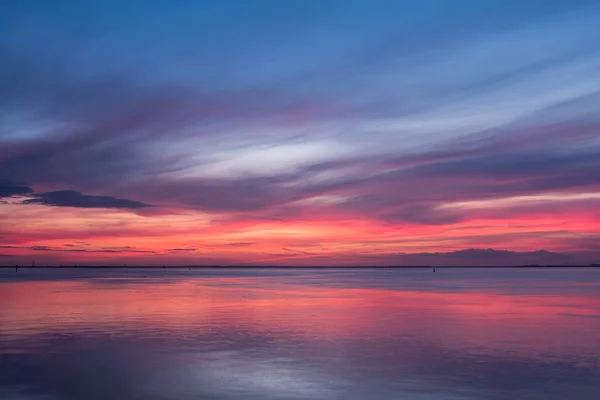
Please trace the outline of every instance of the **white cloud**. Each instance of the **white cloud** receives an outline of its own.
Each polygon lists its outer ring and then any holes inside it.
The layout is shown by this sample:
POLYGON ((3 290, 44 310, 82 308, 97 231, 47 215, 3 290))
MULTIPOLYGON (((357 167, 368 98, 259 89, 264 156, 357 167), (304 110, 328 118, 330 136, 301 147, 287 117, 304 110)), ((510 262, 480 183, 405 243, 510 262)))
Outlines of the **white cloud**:
POLYGON ((545 194, 525 196, 516 196, 484 200, 460 202, 456 202, 439 205, 437 208, 442 209, 463 209, 486 208, 492 208, 516 206, 529 205, 543 203, 568 201, 587 200, 595 200, 600 199, 600 193, 557 193, 555 194, 545 194))

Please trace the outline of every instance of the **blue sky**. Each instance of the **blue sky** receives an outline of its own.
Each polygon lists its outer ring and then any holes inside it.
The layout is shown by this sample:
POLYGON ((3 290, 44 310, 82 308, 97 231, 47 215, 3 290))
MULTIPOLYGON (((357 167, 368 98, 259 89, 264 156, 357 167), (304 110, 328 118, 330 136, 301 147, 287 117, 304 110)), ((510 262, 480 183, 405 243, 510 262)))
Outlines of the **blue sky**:
MULTIPOLYGON (((543 196, 545 206, 574 208, 572 192, 581 193, 588 203, 597 189, 600 87, 600 1, 483 0, 353 1, 5 1, 0 19, 0 88, 0 179, 5 187, 0 193, 25 194, 14 185, 27 185, 29 197, 64 191, 77 192, 90 201, 95 195, 113 198, 154 205, 156 222, 181 209, 231 219, 275 218, 284 222, 304 214, 351 215, 354 219, 400 224, 446 225, 492 218, 488 215, 446 215, 449 203, 495 199, 496 203, 521 196, 543 196)), ((62 206, 77 208, 72 199, 61 197, 45 208, 35 201, 26 203, 42 207, 37 218, 62 206)), ((550 248, 565 249, 555 238, 560 223, 573 218, 567 214, 555 221, 550 248)), ((597 228, 590 227, 566 236, 596 240, 597 228)), ((593 219, 585 206, 579 214, 593 219)), ((509 241, 499 246, 519 250, 509 241)), ((336 223, 322 216, 322 222, 336 223)), ((449 250, 461 248, 457 242, 449 250)))

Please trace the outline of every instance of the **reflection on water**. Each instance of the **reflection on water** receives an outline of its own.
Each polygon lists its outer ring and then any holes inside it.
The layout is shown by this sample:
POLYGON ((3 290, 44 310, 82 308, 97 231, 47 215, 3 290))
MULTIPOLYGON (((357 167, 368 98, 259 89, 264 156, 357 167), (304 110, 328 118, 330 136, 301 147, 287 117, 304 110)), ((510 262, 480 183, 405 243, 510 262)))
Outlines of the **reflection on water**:
POLYGON ((0 399, 125 399, 512 399, 600 399, 600 269, 496 269, 409 270, 121 270, 31 270, 0 270, 0 399))

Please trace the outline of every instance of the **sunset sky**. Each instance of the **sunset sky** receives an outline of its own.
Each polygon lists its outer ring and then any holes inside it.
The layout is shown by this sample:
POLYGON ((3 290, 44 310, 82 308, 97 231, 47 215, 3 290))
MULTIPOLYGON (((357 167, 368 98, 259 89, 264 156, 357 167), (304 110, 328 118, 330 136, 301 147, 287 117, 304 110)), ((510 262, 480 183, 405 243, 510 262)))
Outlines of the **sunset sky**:
POLYGON ((0 264, 181 265, 484 265, 600 263, 600 1, 596 0, 338 0, 266 1, 3 0, 0 9, 0 264))

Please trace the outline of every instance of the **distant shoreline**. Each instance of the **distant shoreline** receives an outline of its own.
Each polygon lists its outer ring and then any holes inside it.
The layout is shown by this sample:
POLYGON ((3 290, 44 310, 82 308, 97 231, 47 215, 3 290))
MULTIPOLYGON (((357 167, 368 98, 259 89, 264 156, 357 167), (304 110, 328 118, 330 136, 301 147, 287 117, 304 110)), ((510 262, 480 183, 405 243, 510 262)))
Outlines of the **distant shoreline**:
MULTIPOLYGON (((169 270, 186 269, 266 269, 293 269, 297 270, 302 269, 334 270, 347 269, 347 270, 370 269, 386 270, 393 269, 487 269, 500 268, 504 269, 545 268, 600 268, 600 264, 589 264, 585 265, 544 265, 492 266, 440 266, 436 265, 428 266, 242 266, 222 266, 216 265, 210 266, 206 265, 196 266, 119 266, 112 265, 100 266, 93 266, 89 265, 85 266, 26 266, 28 265, 18 266, 18 269, 36 269, 40 270, 47 269, 165 269, 169 270)), ((0 266, 0 269, 16 269, 15 265, 10 266, 0 266)))

